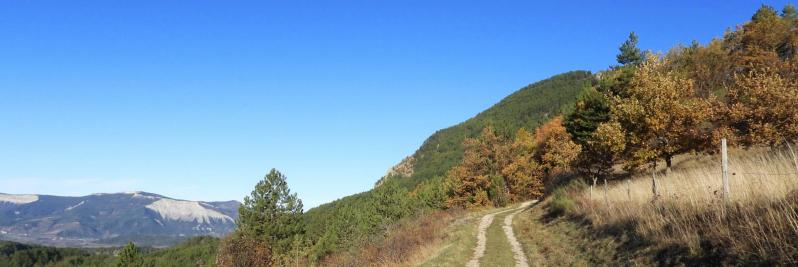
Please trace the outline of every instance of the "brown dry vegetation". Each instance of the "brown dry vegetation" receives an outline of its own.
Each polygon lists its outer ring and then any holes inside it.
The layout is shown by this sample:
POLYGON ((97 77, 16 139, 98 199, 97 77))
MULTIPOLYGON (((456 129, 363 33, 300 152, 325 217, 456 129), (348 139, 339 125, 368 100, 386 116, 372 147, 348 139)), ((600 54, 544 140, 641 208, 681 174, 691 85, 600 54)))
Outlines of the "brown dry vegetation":
POLYGON ((242 234, 234 234, 224 239, 220 245, 216 265, 223 267, 249 266, 254 267, 266 267, 273 266, 272 255, 269 244, 261 239, 242 234))
POLYGON ((659 174, 658 181, 662 195, 655 200, 652 193, 651 174, 638 176, 628 184, 624 181, 610 185, 605 195, 600 188, 591 198, 587 191, 574 195, 576 206, 569 214, 589 220, 595 230, 606 232, 629 232, 642 243, 646 243, 658 248, 656 260, 668 264, 684 263, 691 264, 723 264, 744 262, 756 264, 798 264, 798 187, 798 167, 789 152, 779 151, 744 152, 730 158, 730 197, 728 201, 723 200, 721 185, 721 167, 717 156, 703 158, 704 164, 689 168, 675 170, 668 175, 659 174))
POLYGON ((413 266, 417 265, 432 255, 446 237, 446 228, 456 219, 465 213, 461 210, 447 210, 445 211, 434 211, 421 215, 416 218, 405 220, 392 226, 382 238, 373 241, 356 250, 332 254, 324 259, 320 266, 413 266))

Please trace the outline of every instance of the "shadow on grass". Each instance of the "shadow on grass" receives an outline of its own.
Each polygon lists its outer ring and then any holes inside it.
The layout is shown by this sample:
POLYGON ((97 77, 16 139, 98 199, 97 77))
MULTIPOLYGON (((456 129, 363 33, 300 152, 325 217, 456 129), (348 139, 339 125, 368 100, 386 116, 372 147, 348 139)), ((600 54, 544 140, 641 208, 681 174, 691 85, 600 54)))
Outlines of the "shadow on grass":
POLYGON ((699 241, 700 247, 698 251, 691 250, 688 246, 680 244, 658 244, 655 240, 651 240, 640 234, 635 230, 639 222, 633 219, 624 220, 610 225, 595 226, 589 218, 581 215, 570 213, 565 214, 558 211, 553 211, 547 206, 543 206, 546 212, 539 218, 539 222, 546 224, 553 223, 557 220, 565 220, 584 230, 585 237, 592 240, 609 239, 617 241, 618 245, 615 249, 613 259, 617 264, 627 264, 637 259, 647 259, 657 266, 727 266, 731 265, 740 266, 770 266, 779 265, 779 263, 768 259, 754 258, 732 254, 720 241, 703 238, 699 241))

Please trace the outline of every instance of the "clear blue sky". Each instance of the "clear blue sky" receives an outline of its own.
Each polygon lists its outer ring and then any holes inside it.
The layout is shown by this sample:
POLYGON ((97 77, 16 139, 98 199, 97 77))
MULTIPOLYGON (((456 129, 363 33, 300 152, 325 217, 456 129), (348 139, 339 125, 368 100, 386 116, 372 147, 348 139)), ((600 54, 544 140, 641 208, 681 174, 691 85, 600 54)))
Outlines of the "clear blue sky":
MULTIPOLYGON (((617 48, 632 30, 639 32, 641 48, 658 51, 696 39, 703 43, 749 18, 762 1, 695 1, 652 3, 647 1, 566 3, 560 1, 265 1, 5 1, 0 6, 0 192, 69 195, 140 190, 191 200, 241 200, 271 167, 286 173, 290 186, 310 207, 367 189, 394 164, 411 153, 434 131, 463 121, 527 84, 569 70, 601 70, 614 63, 617 48)), ((785 2, 767 2, 780 10, 785 2)))

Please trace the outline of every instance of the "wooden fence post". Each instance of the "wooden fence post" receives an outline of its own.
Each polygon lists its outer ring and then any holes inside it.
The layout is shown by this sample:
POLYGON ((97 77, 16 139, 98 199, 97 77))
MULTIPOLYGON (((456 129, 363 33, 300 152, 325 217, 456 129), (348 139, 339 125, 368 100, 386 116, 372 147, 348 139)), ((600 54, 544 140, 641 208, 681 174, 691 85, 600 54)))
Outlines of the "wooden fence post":
POLYGON ((730 200, 730 194, 728 172, 728 160, 727 141, 724 137, 721 141, 722 166, 722 176, 723 192, 723 196, 726 201, 730 200))
POLYGON ((653 163, 652 176, 652 191, 655 198, 659 196, 657 185, 656 176, 656 162, 653 163))
POLYGON ((789 142, 786 142, 786 143, 791 154, 791 156, 797 172, 798 172, 798 159, 797 159, 795 154, 789 142))
POLYGON ((626 179, 626 187, 628 199, 629 200, 631 201, 631 194, 630 185, 631 177, 626 179))
POLYGON ((604 201, 609 209, 610 205, 610 200, 608 196, 607 198, 607 179, 608 178, 604 177, 604 201))

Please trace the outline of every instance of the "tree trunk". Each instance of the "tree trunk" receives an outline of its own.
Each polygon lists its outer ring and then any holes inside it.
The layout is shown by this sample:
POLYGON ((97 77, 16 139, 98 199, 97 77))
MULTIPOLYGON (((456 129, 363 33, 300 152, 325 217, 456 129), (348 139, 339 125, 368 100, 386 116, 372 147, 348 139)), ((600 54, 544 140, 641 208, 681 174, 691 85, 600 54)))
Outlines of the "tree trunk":
POLYGON ((590 188, 590 198, 592 201, 593 191, 593 190, 596 185, 596 184, 598 177, 595 176, 591 179, 593 179, 593 182, 590 188))

